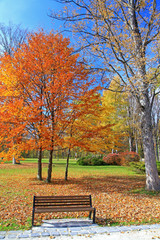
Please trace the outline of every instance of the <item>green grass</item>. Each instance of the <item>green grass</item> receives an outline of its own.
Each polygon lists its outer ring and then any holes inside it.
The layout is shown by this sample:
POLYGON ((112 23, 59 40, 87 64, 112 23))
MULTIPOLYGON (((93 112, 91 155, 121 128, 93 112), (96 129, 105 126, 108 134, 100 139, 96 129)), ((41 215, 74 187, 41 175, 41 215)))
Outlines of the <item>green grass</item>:
POLYGON ((132 192, 130 193, 140 194, 144 194, 150 196, 160 196, 160 192, 152 191, 148 191, 143 188, 139 189, 135 189, 129 192, 132 192))
POLYGON ((139 221, 137 221, 131 222, 133 221, 127 222, 112 222, 112 220, 110 221, 111 220, 106 220, 106 224, 109 226, 123 226, 138 225, 153 224, 154 224, 158 223, 159 225, 159 220, 156 221, 155 219, 149 220, 146 219, 142 220, 139 224, 139 221))
POLYGON ((1 221, 0 224, 0 231, 4 231, 19 230, 27 230, 31 228, 32 227, 31 222, 31 218, 29 218, 27 219, 27 223, 24 225, 17 224, 14 218, 6 221, 1 221))
MULTIPOLYGON (((83 166, 77 165, 75 161, 73 160, 71 160, 69 166, 69 176, 71 177, 75 177, 80 175, 82 176, 86 176, 86 175, 94 177, 101 176, 107 176, 105 175, 111 176, 115 175, 116 176, 130 176, 135 175, 135 171, 128 167, 120 166, 83 166)), ((54 164, 53 171, 58 171, 64 173, 65 169, 65 165, 66 161, 65 160, 57 161, 55 159, 54 164)))
MULTIPOLYGON (((97 175, 100 176, 110 175, 123 176, 130 176, 135 175, 135 171, 130 168, 131 167, 119 166, 112 166, 114 165, 106 166, 82 166, 78 165, 74 159, 70 159, 69 166, 69 176, 71 177, 75 177, 79 175, 91 175, 96 177, 97 175)), ((21 164, 17 165, 16 164, 16 168, 6 169, 0 169, 0 174, 11 175, 24 174, 22 175, 29 174, 37 174, 37 164, 37 159, 32 159, 30 158, 25 160, 21 161, 21 164), (29 163, 34 163, 35 167, 33 169, 33 167, 25 169, 25 165, 29 163), (24 168, 21 167, 24 166, 24 168)), ((65 171, 65 167, 66 161, 65 159, 61 159, 57 160, 58 159, 53 159, 53 175, 55 171, 56 172, 59 172, 60 175, 63 176, 65 171)), ((47 173, 48 163, 48 159, 44 159, 42 160, 43 168, 43 174, 47 173)))

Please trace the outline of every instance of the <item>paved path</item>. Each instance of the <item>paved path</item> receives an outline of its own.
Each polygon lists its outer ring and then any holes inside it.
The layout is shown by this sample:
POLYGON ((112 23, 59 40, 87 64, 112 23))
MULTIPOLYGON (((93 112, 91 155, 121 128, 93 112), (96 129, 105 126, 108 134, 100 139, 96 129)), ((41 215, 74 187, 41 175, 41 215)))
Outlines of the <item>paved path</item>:
POLYGON ((78 240, 89 239, 96 240, 100 240, 104 239, 109 240, 132 240, 130 239, 137 240, 143 240, 160 239, 160 224, 148 225, 133 226, 101 227, 96 224, 92 224, 92 221, 85 219, 55 219, 49 220, 44 221, 42 225, 37 227, 33 227, 31 230, 25 231, 0 231, 0 239, 10 240, 12 239, 27 240, 31 239, 36 240, 47 240, 54 239, 59 240, 57 239, 69 240, 73 239, 78 240))

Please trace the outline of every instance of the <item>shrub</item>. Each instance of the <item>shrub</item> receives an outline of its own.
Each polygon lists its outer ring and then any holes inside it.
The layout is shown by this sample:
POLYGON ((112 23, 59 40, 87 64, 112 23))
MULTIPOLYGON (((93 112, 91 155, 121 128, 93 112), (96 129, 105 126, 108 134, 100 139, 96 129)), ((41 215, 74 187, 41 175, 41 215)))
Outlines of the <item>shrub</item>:
POLYGON ((139 157, 138 153, 134 152, 122 152, 121 154, 120 152, 121 160, 121 164, 124 165, 129 165, 130 162, 139 162, 140 160, 140 155, 139 157))
MULTIPOLYGON (((145 173, 145 163, 143 162, 130 162, 129 165, 135 170, 140 173, 145 173)), ((158 174, 160 174, 160 162, 157 162, 157 166, 158 174)))
POLYGON ((104 161, 103 162, 102 157, 95 157, 91 159, 91 162, 93 166, 95 166, 106 165, 104 161))
POLYGON ((111 154, 111 153, 106 156, 103 157, 103 160, 106 164, 111 165, 129 165, 130 162, 138 162, 140 159, 139 155, 137 153, 133 152, 125 152, 121 153, 115 153, 111 154))
POLYGON ((145 173, 145 163, 143 162, 130 162, 129 165, 131 168, 139 172, 140 173, 145 173))
POLYGON ((89 155, 89 156, 79 158, 79 160, 77 162, 78 165, 87 166, 95 166, 106 165, 104 161, 103 162, 102 157, 98 157, 92 156, 89 155))
POLYGON ((86 166, 90 165, 90 159, 87 157, 82 157, 78 159, 77 164, 79 165, 86 166))
POLYGON ((140 157, 138 153, 134 152, 122 152, 121 154, 124 158, 130 162, 138 162, 140 159, 140 157))
POLYGON ((111 154, 112 153, 108 154, 108 155, 103 157, 103 161, 108 165, 121 165, 121 163, 120 154, 115 153, 111 154))

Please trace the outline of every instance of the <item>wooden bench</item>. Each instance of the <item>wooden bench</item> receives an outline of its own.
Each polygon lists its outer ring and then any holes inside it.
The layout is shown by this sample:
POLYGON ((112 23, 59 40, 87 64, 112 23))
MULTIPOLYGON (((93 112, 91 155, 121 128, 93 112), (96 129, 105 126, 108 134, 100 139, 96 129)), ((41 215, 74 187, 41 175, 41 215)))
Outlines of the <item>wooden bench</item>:
POLYGON ((92 207, 92 202, 91 195, 79 195, 81 196, 75 195, 77 196, 34 196, 33 201, 32 223, 32 226, 34 226, 34 217, 35 213, 57 212, 78 212, 89 211, 89 219, 91 219, 91 215, 93 212, 93 223, 95 223, 95 212, 96 212, 95 208, 92 207))

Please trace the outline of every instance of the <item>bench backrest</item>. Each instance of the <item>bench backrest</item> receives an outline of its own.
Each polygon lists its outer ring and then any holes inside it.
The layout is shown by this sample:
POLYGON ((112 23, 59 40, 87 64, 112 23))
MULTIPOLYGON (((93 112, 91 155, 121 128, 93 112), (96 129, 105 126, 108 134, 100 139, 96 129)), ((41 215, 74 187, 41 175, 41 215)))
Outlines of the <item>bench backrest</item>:
POLYGON ((78 196, 79 195, 75 196, 34 196, 34 202, 33 207, 37 208, 46 207, 58 207, 56 208, 65 207, 91 207, 92 205, 91 195, 82 195, 78 196))

